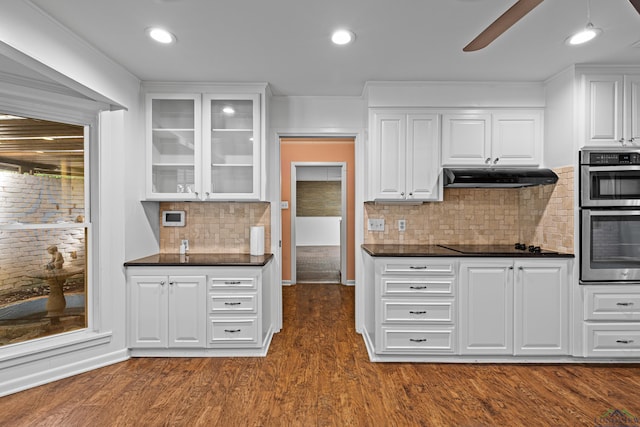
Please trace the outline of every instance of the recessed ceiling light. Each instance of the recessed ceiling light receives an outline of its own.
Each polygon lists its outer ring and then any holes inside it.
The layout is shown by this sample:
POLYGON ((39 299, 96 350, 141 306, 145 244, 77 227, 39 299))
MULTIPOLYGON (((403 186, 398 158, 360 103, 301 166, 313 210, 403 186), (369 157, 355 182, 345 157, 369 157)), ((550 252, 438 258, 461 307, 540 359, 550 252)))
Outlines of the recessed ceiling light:
POLYGON ((162 28, 156 27, 150 27, 146 31, 149 37, 158 42, 164 44, 170 44, 176 42, 176 37, 170 32, 162 28))
POLYGON ((351 31, 345 29, 341 29, 335 31, 332 35, 331 39, 334 44, 341 45, 345 45, 351 43, 355 40, 355 34, 351 31))

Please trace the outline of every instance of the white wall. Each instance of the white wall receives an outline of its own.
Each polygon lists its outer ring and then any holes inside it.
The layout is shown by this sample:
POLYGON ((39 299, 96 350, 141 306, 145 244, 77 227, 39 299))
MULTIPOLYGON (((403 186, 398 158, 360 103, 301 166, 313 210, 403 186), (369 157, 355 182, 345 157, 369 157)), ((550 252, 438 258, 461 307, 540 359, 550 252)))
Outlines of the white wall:
POLYGON ((270 120, 271 128, 275 130, 287 130, 305 132, 313 132, 321 130, 325 132, 340 131, 347 129, 360 129, 365 127, 364 114, 365 105, 363 99, 359 97, 342 97, 338 96, 328 97, 296 96, 292 97, 274 96, 271 101, 270 120))
POLYGON ((543 162, 545 167, 555 168, 575 164, 577 157, 577 151, 574 146, 576 121, 575 102, 575 72, 574 67, 570 67, 547 81, 545 87, 546 106, 544 120, 544 157, 543 162))
POLYGON ((341 217, 296 217, 296 246, 340 246, 340 225, 341 217))

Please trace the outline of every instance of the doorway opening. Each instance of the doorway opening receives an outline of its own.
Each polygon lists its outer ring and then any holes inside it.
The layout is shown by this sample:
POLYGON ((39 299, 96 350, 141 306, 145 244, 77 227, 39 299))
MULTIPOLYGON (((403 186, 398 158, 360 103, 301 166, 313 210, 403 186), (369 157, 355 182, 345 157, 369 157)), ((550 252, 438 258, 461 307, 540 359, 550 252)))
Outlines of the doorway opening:
POLYGON ((291 265, 292 271, 291 276, 295 283, 344 283, 342 277, 346 278, 347 196, 346 162, 336 163, 293 162, 291 166, 291 265))
POLYGON ((355 138, 301 138, 289 137, 280 139, 281 164, 282 284, 314 284, 318 283, 349 284, 355 283, 355 144, 355 138))

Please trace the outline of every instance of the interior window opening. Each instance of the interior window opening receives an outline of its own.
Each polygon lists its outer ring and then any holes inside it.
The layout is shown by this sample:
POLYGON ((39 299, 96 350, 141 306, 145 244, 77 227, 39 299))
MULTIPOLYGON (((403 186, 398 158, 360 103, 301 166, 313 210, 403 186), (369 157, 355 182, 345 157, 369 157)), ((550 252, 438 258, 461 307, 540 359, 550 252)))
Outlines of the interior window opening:
POLYGON ((86 209, 88 197, 85 184, 87 174, 85 158, 85 127, 81 126, 31 118, 0 112, 0 347, 52 335, 87 328, 87 241, 90 229, 86 209))

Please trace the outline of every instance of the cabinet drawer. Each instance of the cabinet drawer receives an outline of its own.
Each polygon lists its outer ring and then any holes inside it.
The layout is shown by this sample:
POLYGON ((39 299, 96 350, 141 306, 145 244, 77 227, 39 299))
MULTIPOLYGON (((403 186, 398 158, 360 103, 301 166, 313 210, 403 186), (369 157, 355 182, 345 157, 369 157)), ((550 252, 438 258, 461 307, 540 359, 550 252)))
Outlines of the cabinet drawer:
POLYGON ((234 319, 215 318, 211 316, 210 321, 210 326, 209 343, 215 346, 215 344, 226 344, 230 343, 239 344, 258 344, 258 323, 256 318, 234 319))
POLYGON ((382 299, 382 305, 383 315, 382 322, 387 323, 436 323, 453 324, 453 305, 451 301, 435 302, 424 302, 406 301, 386 300, 382 299))
POLYGON ((383 268, 383 273, 405 273, 425 275, 454 275, 454 263, 445 261, 441 262, 432 262, 428 260, 422 261, 416 260, 414 261, 397 261, 384 263, 383 268))
POLYGON ((438 279, 424 278, 410 278, 384 277, 381 279, 382 287, 382 296, 389 296, 427 295, 439 295, 448 296, 453 295, 454 278, 442 278, 438 279))
POLYGON ((585 320, 603 320, 626 321, 640 321, 640 293, 626 292, 610 292, 598 290, 588 289, 586 290, 585 320))
POLYGON ((214 293, 209 293, 209 314, 226 313, 257 313, 257 294, 241 295, 222 295, 214 293))
POLYGON ((382 345, 381 352, 386 353, 454 353, 454 333, 453 329, 434 330, 432 329, 411 329, 389 328, 382 328, 382 345))
POLYGON ((587 356, 598 357, 640 357, 640 323, 614 324, 595 324, 586 324, 586 338, 587 344, 586 348, 587 356))
POLYGON ((211 278, 209 284, 209 290, 230 290, 234 289, 251 290, 257 290, 257 281, 255 277, 246 277, 242 278, 234 277, 229 278, 211 278))

